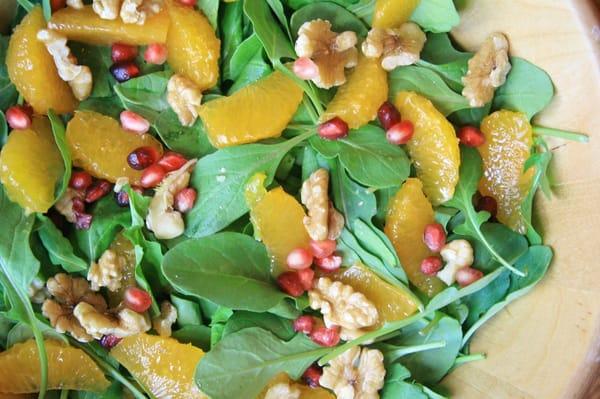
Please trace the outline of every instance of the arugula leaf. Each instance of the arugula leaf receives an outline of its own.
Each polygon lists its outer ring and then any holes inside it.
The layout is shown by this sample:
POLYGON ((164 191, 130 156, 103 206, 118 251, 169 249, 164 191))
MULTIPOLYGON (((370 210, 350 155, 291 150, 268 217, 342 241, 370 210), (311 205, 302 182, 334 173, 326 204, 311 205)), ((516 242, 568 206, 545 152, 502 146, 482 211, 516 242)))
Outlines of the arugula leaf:
POLYGON ((263 0, 246 0, 244 3, 244 12, 251 22, 255 32, 262 43, 265 50, 269 58, 274 64, 279 63, 282 58, 296 59, 296 56, 292 44, 275 19, 267 2, 263 0))
POLYGON ((75 254, 71 243, 54 224, 49 218, 41 214, 36 214, 40 223, 37 229, 37 233, 43 245, 47 251, 51 260, 54 265, 60 265, 66 271, 70 273, 84 272, 88 270, 88 265, 85 261, 75 254))
POLYGON ((264 58, 262 47, 259 47, 258 52, 254 53, 252 57, 244 67, 228 91, 228 95, 230 95, 242 88, 250 84, 255 82, 261 78, 266 76, 272 72, 272 68, 264 58))
POLYGON ((202 360, 197 366, 195 380, 202 391, 214 399, 221 399, 251 397, 257 396, 263 388, 273 377, 282 372, 286 373, 293 379, 298 379, 307 367, 324 354, 328 352, 331 348, 324 348, 314 343, 305 336, 301 334, 296 335, 293 339, 287 342, 276 337, 273 333, 258 327, 251 327, 229 335, 204 356, 202 360))
POLYGON ((66 139, 65 134, 66 134, 64 125, 61 119, 55 114, 53 110, 48 110, 48 117, 50 121, 55 142, 63 160, 64 168, 63 176, 61 181, 57 182, 57 186, 55 192, 55 200, 57 201, 64 194, 68 187, 71 176, 72 168, 72 163, 71 154, 66 139))
POLYGON ((5 36, 0 36, 0 110, 6 110, 10 106, 16 103, 18 96, 17 90, 11 81, 8 75, 8 71, 5 60, 9 41, 9 37, 5 36))
POLYGON ((315 2, 304 6, 293 13, 290 19, 291 29, 295 38, 297 37, 297 33, 303 23, 319 18, 330 22, 332 26, 332 30, 336 32, 353 31, 360 37, 366 37, 368 30, 364 22, 351 12, 338 4, 326 2, 315 2))
POLYGON ((460 17, 452 0, 421 0, 418 6, 413 13, 411 20, 421 26, 423 30, 437 33, 442 32, 448 32, 453 28, 458 25, 460 21, 460 17))
POLYGON ((525 171, 531 168, 535 168, 535 170, 528 193, 521 206, 523 218, 527 227, 526 235, 532 245, 538 245, 542 244, 542 237, 536 230, 532 222, 533 204, 535 195, 543 183, 544 176, 546 175, 552 159, 552 154, 544 140, 537 138, 539 146, 535 146, 534 152, 526 162, 524 168, 525 171))
POLYGON ((218 32, 219 30, 218 17, 220 0, 198 0, 198 8, 202 11, 209 21, 214 30, 218 32))
POLYGON ((253 34, 247 38, 234 50, 229 63, 229 79, 233 80, 237 80, 237 79, 256 54, 262 51, 262 43, 256 34, 253 34))
POLYGON ((462 300, 464 304, 468 307, 468 315, 464 322, 466 329, 470 328, 484 314, 493 306, 504 298, 508 291, 510 283, 510 272, 505 270, 502 274, 483 289, 465 297, 462 300))
POLYGON ((290 320, 268 313, 262 313, 264 314, 244 311, 236 311, 226 324, 223 333, 223 338, 227 336, 247 328, 255 327, 259 327, 271 332, 279 338, 285 341, 289 341, 296 334, 290 320))
POLYGON ((223 11, 219 28, 222 43, 221 48, 221 67, 223 78, 223 80, 228 80, 233 79, 231 73, 230 66, 230 62, 237 49, 241 46, 243 37, 242 26, 243 3, 240 0, 235 2, 225 3, 222 5, 223 11))
POLYGON ((281 0, 266 0, 275 16, 276 16, 279 22, 284 28, 290 41, 292 40, 292 36, 288 22, 288 18, 287 17, 281 0))

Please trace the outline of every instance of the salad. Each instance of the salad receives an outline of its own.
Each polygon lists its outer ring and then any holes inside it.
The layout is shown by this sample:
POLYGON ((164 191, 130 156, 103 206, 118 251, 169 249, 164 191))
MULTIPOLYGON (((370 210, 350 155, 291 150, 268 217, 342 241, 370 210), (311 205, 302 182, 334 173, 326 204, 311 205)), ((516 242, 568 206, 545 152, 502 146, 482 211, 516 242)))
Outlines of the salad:
POLYGON ((588 136, 537 125, 531 120, 551 102, 555 92, 549 75, 525 59, 510 55, 510 38, 501 32, 492 33, 474 54, 461 49, 448 34, 461 21, 453 0, 40 0, 18 0, 13 9, 9 0, 1 11, 7 34, 0 42, 0 398, 211 398, 215 399, 440 398, 453 396, 440 382, 453 369, 486 357, 470 350, 470 341, 479 328, 513 301, 528 293, 545 275, 554 256, 532 219, 536 192, 551 196, 552 181, 547 170, 553 157, 545 136, 584 142, 588 136))

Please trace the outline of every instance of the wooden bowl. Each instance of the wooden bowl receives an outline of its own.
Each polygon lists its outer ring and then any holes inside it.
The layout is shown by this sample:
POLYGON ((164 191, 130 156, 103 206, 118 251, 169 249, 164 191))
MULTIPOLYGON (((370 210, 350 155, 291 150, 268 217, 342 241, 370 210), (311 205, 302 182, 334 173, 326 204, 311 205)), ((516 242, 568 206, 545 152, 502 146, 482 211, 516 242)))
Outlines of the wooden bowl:
POLYGON ((489 358, 457 369, 443 382, 457 398, 545 398, 600 398, 600 30, 597 3, 585 0, 458 0, 462 18, 460 26, 453 31, 454 38, 467 49, 474 50, 493 30, 508 34, 511 45, 511 53, 527 59, 546 70, 552 77, 557 94, 551 105, 534 120, 536 124, 583 132, 592 138, 588 144, 550 140, 554 155, 555 197, 549 201, 539 196, 536 205, 537 213, 546 241, 555 250, 555 258, 547 277, 528 295, 512 304, 477 333, 471 347, 473 353, 486 352, 489 358))

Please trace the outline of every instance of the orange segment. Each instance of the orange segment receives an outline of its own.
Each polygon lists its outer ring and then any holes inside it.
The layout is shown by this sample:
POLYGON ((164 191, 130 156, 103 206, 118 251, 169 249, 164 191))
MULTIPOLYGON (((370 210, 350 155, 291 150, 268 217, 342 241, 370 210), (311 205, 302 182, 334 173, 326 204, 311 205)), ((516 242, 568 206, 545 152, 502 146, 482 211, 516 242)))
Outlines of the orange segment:
POLYGON ((141 135, 123 130, 117 120, 92 111, 78 111, 67 126, 66 137, 73 159, 73 164, 84 169, 95 176, 113 182, 120 177, 127 177, 132 185, 138 185, 142 172, 135 170, 128 165, 127 160, 128 154, 138 147, 145 146, 152 146, 162 153, 162 144, 149 134, 141 135))
POLYGON ((175 72, 182 74, 193 81, 203 90, 211 88, 218 82, 219 70, 220 42, 208 20, 201 12, 182 5, 175 1, 169 1, 168 10, 170 21, 167 37, 168 63, 175 72))
POLYGON ((143 25, 125 23, 119 18, 112 20, 101 19, 93 10, 92 6, 86 5, 83 9, 79 10, 69 7, 61 9, 53 13, 48 25, 52 29, 56 30, 66 35, 68 39, 86 43, 102 45, 110 45, 117 42, 133 45, 145 45, 153 43, 165 43, 169 24, 167 11, 163 10, 159 13, 148 17, 143 25))
POLYGON ((279 137, 295 113, 303 98, 303 90, 290 78, 278 70, 269 75, 241 89, 230 96, 217 99, 202 105, 199 110, 210 140, 213 145, 218 148, 254 142, 268 138, 279 137))
POLYGON ((312 388, 305 384, 297 383, 290 379, 288 375, 284 373, 280 373, 271 380, 263 390, 257 397, 257 399, 264 399, 268 390, 275 385, 282 383, 286 383, 300 390, 300 395, 299 399, 334 399, 337 397, 331 393, 323 388, 312 388))
POLYGON ((417 175, 424 185, 423 190, 431 202, 435 206, 442 204, 452 198, 459 178, 460 157, 459 142, 456 136, 454 128, 429 100, 422 96, 413 92, 399 92, 394 103, 401 114, 403 119, 411 121, 414 125, 415 129, 413 137, 407 144, 407 149, 416 169, 417 175))
MULTIPOLYGON (((48 390, 61 389, 83 391, 104 392, 110 384, 100 369, 83 350, 68 346, 61 342, 53 340, 45 340, 48 363, 48 390)), ((38 357, 38 352, 35 340, 31 339, 23 343, 16 344, 6 351, 0 354, 0 392, 7 393, 29 393, 38 392, 40 388, 40 365, 38 357)))
POLYGON ((380 60, 376 58, 368 58, 361 55, 355 68, 349 77, 347 83, 339 88, 336 94, 328 106, 326 111, 321 118, 322 122, 329 120, 337 116, 346 122, 351 129, 355 129, 361 127, 376 118, 378 109, 388 98, 387 72, 381 66, 380 60))
POLYGON ((43 16, 42 9, 38 6, 33 9, 21 22, 15 29, 10 39, 6 57, 6 63, 10 79, 15 85, 18 91, 37 113, 46 114, 50 108, 61 114, 72 112, 76 108, 78 103, 67 83, 60 78, 52 57, 42 42, 38 41, 36 36, 39 30, 46 28, 46 22, 43 16))
POLYGON ((532 130, 528 117, 522 113, 503 110, 494 113, 485 118, 480 126, 486 140, 484 144, 478 148, 483 161, 484 171, 479 187, 481 193, 486 196, 491 196, 496 199, 498 206, 497 219, 519 233, 524 234, 526 229, 521 210, 521 205, 529 190, 535 169, 531 168, 524 173, 524 165, 530 154, 530 149, 533 143, 532 130))
POLYGON ((45 117, 38 116, 33 119, 32 127, 24 130, 14 130, 9 134, 7 142, 0 152, 0 180, 4 186, 10 199, 18 204, 28 212, 45 212, 53 205, 55 197, 55 185, 64 173, 64 167, 62 159, 54 140, 49 120, 45 117))
POLYGON ((386 218, 385 233, 392 243, 404 269, 411 283, 430 297, 441 291, 445 286, 443 282, 436 277, 427 276, 420 271, 420 265, 423 259, 434 254, 424 244, 422 238, 425 226, 434 222, 434 213, 430 203, 423 193, 421 181, 415 178, 410 178, 404 184, 391 201, 386 218))
POLYGON ((194 382, 194 375, 196 366, 204 354, 202 350, 189 344, 182 344, 175 339, 145 334, 139 334, 124 338, 116 347, 111 350, 111 355, 133 375, 135 379, 145 386, 156 398, 161 399, 173 398, 184 399, 207 399, 208 397, 201 392, 194 382))
POLYGON ((403 23, 408 21, 420 2, 420 0, 377 0, 373 16, 372 26, 376 28, 394 28, 398 27, 403 23))

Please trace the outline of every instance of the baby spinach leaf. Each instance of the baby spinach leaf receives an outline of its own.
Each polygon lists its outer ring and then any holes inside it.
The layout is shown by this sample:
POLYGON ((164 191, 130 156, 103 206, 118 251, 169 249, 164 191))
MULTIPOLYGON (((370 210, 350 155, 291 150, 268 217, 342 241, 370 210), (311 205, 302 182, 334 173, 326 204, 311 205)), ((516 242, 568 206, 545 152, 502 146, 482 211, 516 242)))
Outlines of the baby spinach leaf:
POLYGON ((219 28, 222 43, 221 48, 221 61, 223 77, 224 80, 228 80, 232 79, 230 67, 230 61, 233 55, 242 43, 243 35, 242 28, 243 2, 239 1, 222 4, 223 10, 219 28))
POLYGON ((292 59, 296 58, 295 52, 290 41, 275 19, 267 2, 262 0, 248 0, 244 2, 244 12, 251 22, 255 32, 259 38, 269 58, 272 62, 277 63, 283 58, 287 58, 292 59))
POLYGON ((451 29, 459 24, 460 18, 455 6, 453 0, 421 0, 418 6, 411 17, 411 20, 421 26, 423 30, 437 33, 442 32, 449 32, 451 29))
POLYGON ((55 191, 55 199, 58 200, 63 195, 67 188, 71 177, 72 161, 70 151, 66 141, 65 133, 66 134, 64 125, 61 119, 55 114, 53 110, 49 110, 48 114, 55 142, 63 160, 64 170, 62 180, 58 182, 55 191))
POLYGON ((223 333, 223 338, 229 335, 247 328, 255 327, 259 327, 272 333, 280 339, 288 341, 294 337, 295 333, 291 321, 287 319, 279 317, 273 314, 267 313, 258 313, 243 311, 236 311, 226 324, 223 333))
POLYGON ((372 18, 374 11, 376 0, 359 0, 345 3, 352 3, 347 5, 346 4, 346 8, 353 13, 358 17, 364 21, 367 25, 371 25, 372 18))
POLYGON ((64 270, 70 273, 82 272, 87 271, 88 265, 85 261, 75 254, 71 243, 54 224, 49 218, 41 214, 36 214, 40 223, 37 229, 37 233, 43 245, 46 249, 53 264, 62 266, 64 270))
POLYGON ((195 346, 200 348, 207 352, 210 350, 211 328, 207 326, 203 325, 187 325, 171 333, 173 338, 182 343, 190 343, 195 346))
POLYGON ((376 214, 376 198, 372 191, 361 186, 352 180, 339 163, 333 163, 330 169, 331 181, 334 205, 345 216, 347 224, 352 224, 356 219, 369 220, 376 214))
POLYGON ((474 108, 463 109, 455 112, 448 117, 449 120, 456 125, 460 126, 469 125, 475 126, 479 126, 484 118, 489 115, 491 108, 491 102, 482 107, 474 108))
POLYGON ((273 180, 277 168, 281 160, 288 151, 315 133, 311 131, 274 145, 256 144, 250 144, 222 149, 199 160, 194 170, 190 184, 198 191, 198 199, 193 209, 187 214, 186 227, 186 235, 190 237, 203 237, 214 233, 224 228, 246 213, 248 209, 243 193, 245 184, 251 176, 258 172, 263 172, 267 174, 266 185, 270 184, 273 180))
POLYGON ((161 112, 153 112, 150 114, 145 114, 160 137, 169 149, 180 153, 190 158, 200 157, 211 153, 216 150, 209 141, 202 122, 199 117, 191 127, 186 127, 181 125, 176 114, 171 108, 161 112))
POLYGON ((189 299, 171 293, 170 298, 171 302, 177 310, 177 325, 181 327, 189 325, 202 325, 202 313, 199 304, 189 299))
POLYGON ((109 97, 113 95, 112 88, 116 82, 109 70, 112 64, 111 53, 110 47, 104 46, 96 46, 75 42, 69 42, 70 49, 77 58, 79 64, 88 66, 91 70, 93 78, 93 88, 90 97, 94 98, 109 97))
POLYGON ((221 399, 251 397, 257 396, 263 388, 273 377, 282 372, 286 373, 293 379, 298 379, 307 367, 331 349, 318 346, 302 334, 298 334, 291 340, 287 342, 280 339, 269 331, 256 327, 251 327, 229 335, 203 357, 196 370, 195 380, 201 390, 214 399, 221 399))
POLYGON ((198 8, 202 11, 209 21, 215 31, 219 32, 218 20, 219 8, 220 0, 198 0, 198 8))
POLYGON ((227 307, 219 306, 212 316, 212 319, 210 325, 211 329, 210 346, 212 348, 222 339, 225 326, 226 323, 230 318, 233 314, 233 310, 227 307))
POLYGON ((403 381, 392 381, 386 383, 381 394, 381 399, 429 399, 429 397, 418 384, 415 384, 403 381))
POLYGON ((262 44, 260 40, 256 34, 253 34, 243 41, 234 51, 229 64, 229 79, 236 80, 245 68, 251 61, 256 54, 261 52, 262 44))
POLYGON ((503 299, 508 291, 510 283, 510 272, 505 271, 497 278, 484 288, 472 294, 467 296, 462 299, 463 303, 469 308, 468 313, 469 312, 464 324, 466 329, 470 328, 483 314, 498 302, 503 299))
POLYGON ((18 95, 16 88, 12 83, 8 75, 8 71, 5 60, 6 56, 6 52, 8 47, 9 37, 5 36, 0 36, 0 110, 5 110, 17 101, 18 95))
POLYGON ((315 2, 304 6, 292 14, 290 21, 291 29, 295 39, 299 29, 303 23, 319 18, 330 22, 332 26, 332 30, 336 32, 353 31, 360 37, 366 37, 368 30, 364 23, 356 16, 345 8, 335 3, 323 2, 315 2))
POLYGON ((262 47, 257 51, 244 67, 228 91, 228 95, 230 95, 242 88, 250 84, 255 82, 261 78, 266 76, 272 72, 272 68, 264 58, 262 47))
POLYGON ((421 58, 427 62, 439 65, 451 63, 457 61, 467 61, 474 54, 457 50, 452 43, 448 33, 431 33, 427 35, 427 40, 421 53, 421 58))
POLYGON ((142 106, 157 111, 163 111, 170 108, 165 95, 168 82, 172 72, 162 71, 148 74, 132 79, 114 86, 115 93, 120 97, 126 107, 134 105, 142 106))
POLYGON ((94 111, 113 118, 118 119, 123 107, 121 100, 116 95, 111 97, 105 97, 93 98, 91 97, 85 100, 80 102, 78 108, 80 110, 87 110, 94 111))
POLYGON ((292 36, 288 22, 288 18, 287 17, 281 0, 266 0, 275 16, 276 16, 279 22, 284 28, 286 32, 289 39, 292 40, 292 36))

